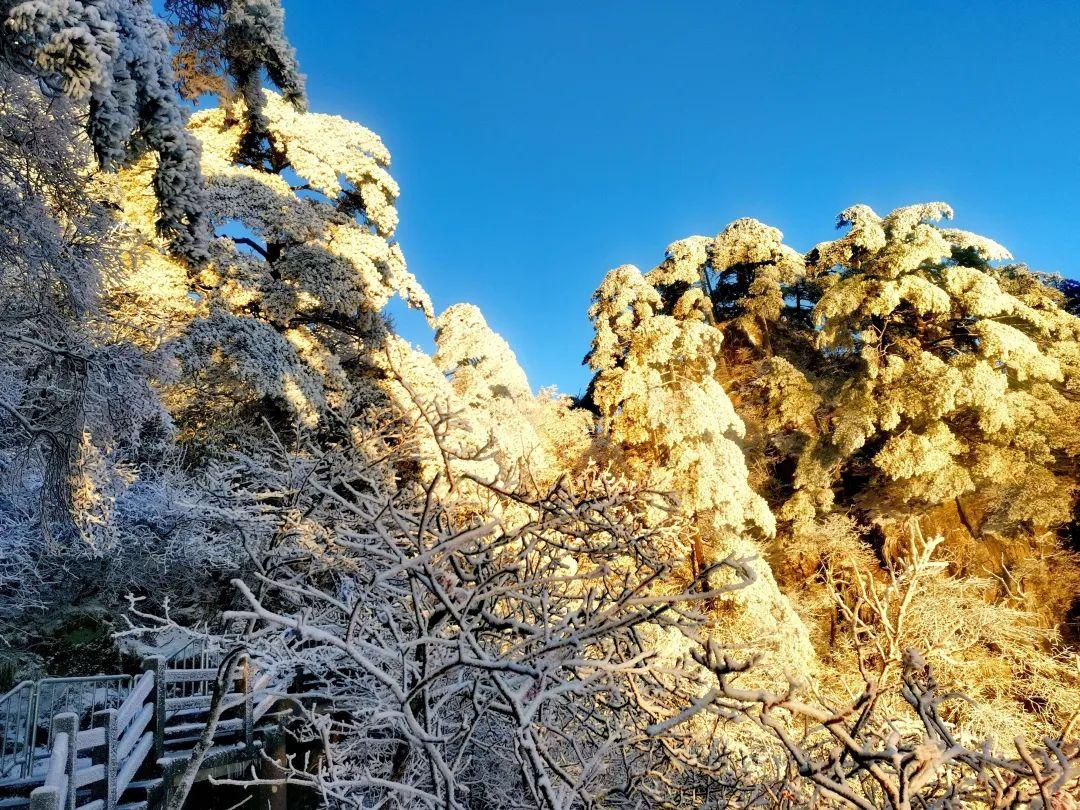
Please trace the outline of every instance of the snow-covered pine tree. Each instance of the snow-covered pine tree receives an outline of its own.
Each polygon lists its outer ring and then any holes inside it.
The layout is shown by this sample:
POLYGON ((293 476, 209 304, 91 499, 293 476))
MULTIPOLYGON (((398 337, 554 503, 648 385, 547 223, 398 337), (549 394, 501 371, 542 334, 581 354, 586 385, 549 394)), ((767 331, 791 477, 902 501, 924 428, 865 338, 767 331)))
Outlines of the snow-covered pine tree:
POLYGON ((752 638, 773 665, 772 673, 785 671, 803 676, 813 670, 815 657, 803 624, 778 588, 758 543, 774 534, 774 518, 764 500, 751 489, 740 441, 744 428, 721 384, 720 355, 723 333, 714 325, 711 303, 699 284, 694 260, 684 262, 682 275, 673 267, 688 246, 684 241, 669 252, 668 262, 644 277, 636 267, 625 265, 609 272, 594 296, 590 314, 597 331, 587 361, 596 372, 591 397, 601 416, 601 444, 631 473, 679 496, 680 506, 691 519, 693 535, 684 539, 693 570, 702 571, 728 557, 751 559, 757 581, 722 602, 714 630, 728 638, 752 638), (682 281, 685 290, 666 313, 662 294, 649 282, 666 285, 682 281))
POLYGON ((328 411, 379 396, 372 380, 382 374, 372 357, 389 335, 379 311, 395 293, 431 316, 430 300, 405 267, 404 256, 395 241, 397 185, 387 171, 390 155, 377 136, 363 127, 335 116, 299 112, 281 96, 267 92, 262 109, 273 159, 255 166, 236 158, 247 132, 246 119, 221 106, 195 114, 189 129, 201 147, 208 217, 217 234, 210 244, 208 263, 196 271, 152 248, 151 161, 145 159, 121 175, 125 218, 131 229, 133 247, 124 279, 110 291, 111 306, 122 319, 139 325, 150 346, 158 345, 177 362, 177 373, 166 400, 187 434, 205 438, 257 423, 262 415, 316 425, 328 411))
POLYGON ((284 28, 285 16, 280 0, 165 0, 165 10, 170 14, 176 49, 173 62, 178 74, 180 92, 197 104, 203 94, 210 93, 231 112, 238 100, 243 101, 238 110, 244 116, 245 128, 237 157, 253 166, 271 162, 272 144, 268 142, 269 122, 264 113, 264 74, 298 112, 306 111, 305 78, 300 72, 294 49, 286 38, 284 28))
MULTIPOLYGON (((815 272, 832 278, 814 311, 819 349, 833 367, 832 381, 817 386, 825 402, 794 476, 795 493, 779 513, 798 530, 839 502, 858 509, 892 535, 911 517, 927 516, 929 531, 953 528, 953 540, 966 535, 965 564, 1001 573, 1057 551, 1053 532, 1070 519, 1075 499, 1079 451, 1073 426, 1080 417, 1076 351, 1080 320, 1063 309, 1063 296, 1021 265, 1011 263, 1010 253, 990 239, 936 224, 953 215, 947 204, 934 203, 900 208, 883 218, 864 205, 842 212, 838 224, 851 226, 845 236, 819 245, 807 256, 815 272)), ((1048 582, 1048 569, 1037 574, 1044 608, 1061 615, 1075 565, 1054 566, 1065 580, 1063 589, 1048 582)))
POLYGON ((786 306, 785 294, 804 277, 804 257, 783 242, 783 233, 750 217, 733 221, 713 238, 694 236, 677 241, 668 247, 666 260, 649 274, 648 281, 661 290, 666 304, 673 305, 684 291, 691 287, 699 288, 709 300, 715 323, 723 327, 728 343, 737 338, 772 355, 772 334, 786 306))
MULTIPOLYGON (((197 149, 187 134, 172 67, 168 29, 147 0, 1 0, 0 5, 0 55, 8 68, 36 76, 49 91, 89 105, 87 128, 99 165, 110 170, 147 151, 154 155, 153 187, 159 204, 154 223, 178 253, 198 263, 206 258, 207 226, 204 219, 197 149)), ((292 51, 283 37, 283 13, 278 0, 250 0, 227 3, 217 23, 221 52, 231 75, 242 81, 244 94, 255 97, 263 71, 298 104, 303 99, 303 83, 292 51)))
POLYGON ((648 281, 660 291, 668 315, 687 289, 697 288, 706 298, 715 326, 724 334, 717 358, 720 380, 747 429, 741 442, 749 469, 751 486, 772 504, 779 504, 782 488, 778 483, 777 469, 789 464, 800 443, 787 428, 792 419, 801 426, 813 417, 807 401, 800 396, 800 388, 808 387, 804 376, 817 360, 808 312, 821 291, 819 281, 806 275, 804 257, 784 242, 781 231, 748 217, 731 222, 714 237, 692 236, 669 245, 665 261, 648 274, 648 281), (769 386, 787 389, 780 398, 766 396, 769 386))
POLYGON ((3 471, 9 502, 22 525, 9 525, 12 535, 62 532, 71 519, 73 468, 88 425, 101 415, 101 392, 93 389, 110 381, 91 377, 93 352, 87 321, 97 290, 101 268, 110 248, 105 210, 88 190, 85 142, 79 142, 75 111, 62 101, 51 107, 30 79, 8 74, 0 85, 0 192, 3 215, 0 227, 0 298, 3 312, 0 339, 0 405, 4 454, 3 471))

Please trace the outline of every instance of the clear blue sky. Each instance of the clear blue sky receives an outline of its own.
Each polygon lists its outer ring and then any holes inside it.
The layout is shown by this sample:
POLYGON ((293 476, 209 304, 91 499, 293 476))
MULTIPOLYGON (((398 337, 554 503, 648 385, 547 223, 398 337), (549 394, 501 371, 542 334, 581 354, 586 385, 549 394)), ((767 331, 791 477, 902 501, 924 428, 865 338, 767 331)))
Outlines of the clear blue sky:
MULTIPOLYGON (((312 109, 355 119, 381 134, 394 156, 393 173, 402 186, 400 240, 411 268, 440 307, 471 300, 513 346, 534 387, 555 384, 571 394, 583 389, 588 376, 580 364, 592 334, 585 313, 591 293, 607 270, 625 262, 647 269, 660 260, 667 243, 691 234, 713 234, 734 218, 751 215, 784 230, 788 243, 802 250, 830 236, 836 212, 859 201, 884 212, 902 204, 943 199, 955 206, 958 226, 996 238, 1033 267, 1078 276, 1077 227, 1080 211, 1080 6, 1072 2, 737 2, 419 2, 406 0, 285 0, 288 32, 308 76, 312 109)), ((398 317, 400 331, 414 341, 423 336, 416 321, 398 317)))

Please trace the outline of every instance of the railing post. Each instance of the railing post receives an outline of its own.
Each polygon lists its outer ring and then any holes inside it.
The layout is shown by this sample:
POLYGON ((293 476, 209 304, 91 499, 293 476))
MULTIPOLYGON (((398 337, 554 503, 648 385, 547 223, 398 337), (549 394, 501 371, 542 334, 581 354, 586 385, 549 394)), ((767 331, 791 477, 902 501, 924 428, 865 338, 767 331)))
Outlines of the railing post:
POLYGON ((59 713, 53 717, 50 739, 51 745, 59 734, 68 734, 67 760, 65 767, 67 789, 66 794, 60 796, 61 809, 74 810, 76 789, 74 777, 77 748, 78 717, 74 712, 59 713))
POLYGON ((287 765, 286 742, 284 733, 279 731, 268 736, 265 741, 267 745, 266 755, 259 762, 258 777, 265 782, 260 793, 260 797, 266 810, 284 810, 288 807, 287 796, 287 775, 285 769, 287 765))
POLYGON ((39 694, 38 684, 35 682, 31 692, 28 708, 28 720, 26 754, 24 770, 24 775, 29 776, 33 775, 35 749, 36 745, 38 700, 39 694))
POLYGON ((144 669, 154 671, 154 756, 156 760, 164 756, 166 691, 165 674, 165 658, 161 656, 152 656, 144 660, 144 669))
POLYGON ((117 787, 118 767, 117 754, 119 738, 118 717, 116 709, 108 709, 97 713, 103 718, 105 733, 104 767, 103 797, 106 810, 114 810, 118 802, 117 787))
POLYGON ((254 744, 254 736, 252 674, 250 659, 244 656, 242 672, 244 696, 244 737, 246 749, 251 752, 254 744))
POLYGON ((29 806, 29 810, 61 810, 61 805, 59 792, 57 788, 53 786, 41 786, 31 792, 29 806))

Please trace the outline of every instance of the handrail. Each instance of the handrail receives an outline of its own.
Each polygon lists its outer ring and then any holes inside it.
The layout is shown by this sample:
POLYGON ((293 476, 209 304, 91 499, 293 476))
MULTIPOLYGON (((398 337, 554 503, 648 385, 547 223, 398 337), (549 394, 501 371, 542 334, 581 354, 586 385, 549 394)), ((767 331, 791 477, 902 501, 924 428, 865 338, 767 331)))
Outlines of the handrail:
POLYGON ((120 726, 125 726, 142 710, 145 699, 149 696, 155 685, 155 673, 151 670, 145 670, 136 680, 127 698, 117 711, 117 721, 120 726))
POLYGON ((66 766, 67 754, 70 743, 67 733, 60 733, 57 738, 56 742, 52 748, 45 776, 45 785, 56 786, 60 784, 65 775, 63 770, 66 766))
POLYGON ((153 745, 153 732, 146 732, 140 739, 134 750, 120 769, 117 779, 117 795, 122 794, 127 788, 138 769, 142 764, 153 745))
POLYGON ((210 660, 210 652, 205 638, 196 637, 189 640, 184 646, 177 649, 165 657, 166 663, 172 670, 184 670, 194 668, 197 663, 199 668, 205 668, 210 660))
POLYGON ((138 716, 127 726, 118 731, 120 736, 117 746, 116 756, 120 759, 125 759, 148 727, 153 716, 153 704, 146 704, 138 716))
POLYGON ((68 712, 56 715, 53 720, 49 754, 43 785, 35 789, 30 796, 30 806, 32 810, 74 810, 76 788, 75 779, 75 738, 78 720, 76 714, 68 712))

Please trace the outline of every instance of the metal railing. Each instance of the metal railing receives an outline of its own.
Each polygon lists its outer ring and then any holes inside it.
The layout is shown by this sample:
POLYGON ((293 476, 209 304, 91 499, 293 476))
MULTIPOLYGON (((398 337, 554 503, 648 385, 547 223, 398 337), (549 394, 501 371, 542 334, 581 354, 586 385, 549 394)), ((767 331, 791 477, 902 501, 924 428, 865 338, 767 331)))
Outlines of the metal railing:
POLYGON ((52 719, 50 744, 42 785, 34 789, 29 798, 30 810, 114 810, 152 749, 155 735, 150 726, 153 718, 152 703, 145 703, 154 691, 154 672, 144 672, 128 696, 117 708, 108 708, 96 714, 94 724, 88 729, 78 731, 78 717, 73 713, 59 713, 52 719))
POLYGON ((0 698, 0 780, 22 779, 36 775, 47 765, 48 752, 52 745, 52 718, 60 714, 72 714, 76 719, 76 730, 90 728, 96 713, 118 706, 130 692, 132 677, 128 675, 100 675, 87 677, 57 678, 43 678, 36 681, 24 681, 0 698))
POLYGON ((32 719, 34 707, 35 686, 33 681, 22 681, 0 698, 0 779, 18 778, 24 776, 32 749, 31 742, 32 719))
MULTIPOLYGON (((89 729, 95 715, 105 710, 118 707, 132 690, 132 677, 127 675, 100 675, 91 677, 51 678, 23 681, 0 697, 0 782, 42 776, 52 743, 52 718, 58 714, 73 713, 77 720, 76 731, 89 729)), ((166 668, 176 671, 206 670, 216 667, 218 657, 201 637, 185 642, 164 656, 166 668)), ((172 698, 209 697, 210 685, 206 681, 182 679, 168 683, 165 697, 172 698)))
MULTIPOLYGON (((204 638, 194 638, 185 645, 165 657, 165 666, 171 671, 193 671, 214 668, 218 665, 218 657, 212 653, 204 638)), ((208 696, 210 692, 210 684, 204 680, 179 680, 168 683, 166 694, 169 699, 200 696, 208 696)))
POLYGON ((77 731, 91 727, 95 714, 104 710, 117 707, 130 692, 132 680, 131 675, 100 675, 87 677, 44 678, 37 681, 30 747, 32 759, 27 775, 34 774, 39 759, 37 752, 51 745, 51 718, 61 713, 73 713, 77 719, 77 731), (42 729, 42 720, 47 723, 42 729))

